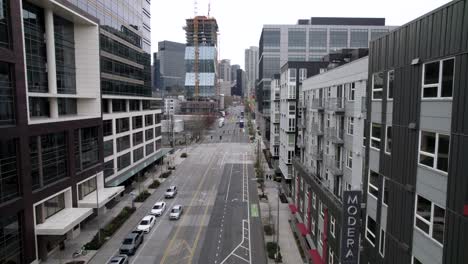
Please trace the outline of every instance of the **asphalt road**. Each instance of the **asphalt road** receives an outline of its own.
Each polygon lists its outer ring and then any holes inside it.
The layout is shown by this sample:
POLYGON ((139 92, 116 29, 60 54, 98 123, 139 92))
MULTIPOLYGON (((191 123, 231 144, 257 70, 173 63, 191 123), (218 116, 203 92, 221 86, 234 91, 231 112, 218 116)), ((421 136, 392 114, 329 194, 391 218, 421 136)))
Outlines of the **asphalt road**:
POLYGON ((223 263, 246 263, 259 264, 266 263, 265 249, 262 228, 259 215, 258 196, 256 190, 256 184, 251 178, 255 177, 253 171, 253 146, 248 141, 247 130, 243 131, 236 122, 242 108, 236 107, 226 118, 225 125, 220 128, 216 126, 205 138, 202 143, 188 148, 189 157, 177 167, 175 172, 143 205, 137 212, 117 233, 98 253, 91 263, 106 263, 110 258, 118 253, 118 249, 123 238, 127 233, 134 229, 139 221, 150 209, 155 202, 165 199, 169 208, 176 204, 184 206, 184 213, 179 221, 169 221, 168 216, 169 209, 162 216, 158 217, 155 227, 145 236, 144 241, 135 255, 130 258, 130 263, 135 264, 157 263, 164 264, 189 263, 212 264, 223 263), (178 188, 178 195, 173 199, 168 200, 162 197, 167 186, 175 184, 178 188))

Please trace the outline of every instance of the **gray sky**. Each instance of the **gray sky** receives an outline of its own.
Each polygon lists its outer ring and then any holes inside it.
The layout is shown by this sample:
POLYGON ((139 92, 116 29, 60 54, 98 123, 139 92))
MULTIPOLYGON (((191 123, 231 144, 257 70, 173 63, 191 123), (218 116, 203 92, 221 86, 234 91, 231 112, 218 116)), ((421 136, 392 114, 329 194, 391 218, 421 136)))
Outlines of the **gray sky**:
MULTIPOLYGON (((219 37, 220 59, 231 59, 231 64, 240 64, 244 69, 244 49, 250 46, 258 46, 261 31, 263 24, 296 24, 298 19, 305 19, 315 16, 371 17, 386 17, 386 25, 402 25, 450 1, 446 0, 327 0, 323 1, 305 0, 211 0, 211 15, 217 19, 220 33, 219 37)), ((194 13, 194 0, 157 0, 152 2, 151 8, 152 14, 152 51, 157 52, 157 41, 167 40, 185 43, 185 33, 183 29, 186 18, 193 17, 194 13)), ((198 0, 198 15, 207 15, 209 0, 198 0)))

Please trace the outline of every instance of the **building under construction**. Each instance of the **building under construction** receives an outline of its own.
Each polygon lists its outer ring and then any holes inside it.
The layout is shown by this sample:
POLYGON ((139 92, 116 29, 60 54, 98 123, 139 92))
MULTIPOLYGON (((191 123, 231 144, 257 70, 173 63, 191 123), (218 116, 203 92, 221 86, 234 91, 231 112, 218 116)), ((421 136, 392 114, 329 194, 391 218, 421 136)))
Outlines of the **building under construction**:
POLYGON ((217 83, 217 45, 218 25, 215 18, 203 16, 196 16, 193 18, 187 19, 185 28, 186 34, 186 42, 185 59, 186 69, 185 86, 187 98, 196 100, 209 99, 215 99, 218 94, 217 83))

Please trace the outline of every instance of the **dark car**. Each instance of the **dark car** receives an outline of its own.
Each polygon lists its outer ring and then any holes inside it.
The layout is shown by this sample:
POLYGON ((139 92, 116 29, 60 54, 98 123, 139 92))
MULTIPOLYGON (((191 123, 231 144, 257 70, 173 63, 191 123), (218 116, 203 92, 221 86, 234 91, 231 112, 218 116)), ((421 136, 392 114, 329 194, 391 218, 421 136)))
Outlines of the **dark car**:
POLYGON ((132 232, 125 237, 119 250, 120 254, 131 255, 135 254, 136 251, 143 241, 143 234, 136 232, 132 232))

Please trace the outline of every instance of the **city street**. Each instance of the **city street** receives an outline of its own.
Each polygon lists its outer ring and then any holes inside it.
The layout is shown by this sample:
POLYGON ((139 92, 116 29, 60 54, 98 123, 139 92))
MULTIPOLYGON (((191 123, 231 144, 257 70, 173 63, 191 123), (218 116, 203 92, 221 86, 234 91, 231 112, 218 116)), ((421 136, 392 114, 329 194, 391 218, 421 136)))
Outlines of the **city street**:
POLYGON ((238 107, 236 113, 226 117, 225 125, 209 132, 201 144, 189 147, 188 151, 189 157, 178 166, 174 174, 158 188, 156 192, 149 198, 136 213, 97 254, 90 263, 105 263, 113 256, 117 254, 123 237, 134 229, 138 222, 150 209, 156 201, 166 200, 168 208, 161 217, 158 217, 155 225, 149 233, 145 235, 144 241, 134 256, 130 257, 130 263, 237 263, 266 263, 264 248, 263 234, 258 211, 258 196, 254 179, 253 164, 254 159, 252 146, 248 141, 248 134, 244 134, 236 123, 237 117, 241 113, 238 107), (169 209, 178 203, 183 206, 184 212, 180 220, 170 221, 168 217, 169 209), (164 191, 170 185, 175 185, 179 188, 177 196, 173 199, 163 199, 164 191))

